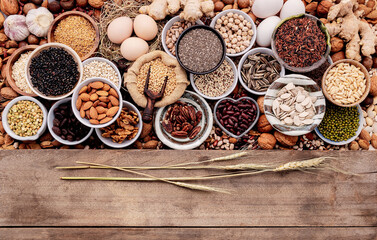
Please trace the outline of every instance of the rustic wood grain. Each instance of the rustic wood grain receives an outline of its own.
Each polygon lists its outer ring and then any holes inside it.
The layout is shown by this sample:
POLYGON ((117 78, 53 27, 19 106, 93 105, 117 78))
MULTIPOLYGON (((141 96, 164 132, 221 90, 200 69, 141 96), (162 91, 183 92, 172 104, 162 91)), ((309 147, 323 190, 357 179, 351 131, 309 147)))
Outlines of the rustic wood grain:
POLYGON ((200 240, 217 239, 215 240, 236 239, 259 239, 257 240, 269 239, 280 240, 278 239, 301 240, 306 239, 315 240, 319 239, 344 240, 373 240, 377 239, 377 229, 372 227, 363 227, 359 228, 20 228, 14 228, 0 229, 0 234, 3 240, 42 240, 46 239, 61 240, 71 239, 80 240, 88 239, 135 240, 155 240, 159 239, 170 240, 184 240, 191 239, 200 240))
MULTIPOLYGON (((270 173, 265 175, 219 180, 205 183, 212 186, 234 190, 232 195, 191 191, 162 183, 138 182, 63 181, 58 178, 64 176, 132 176, 126 173, 109 170, 85 170, 67 171, 57 170, 53 167, 72 165, 78 160, 127 166, 134 165, 147 166, 168 164, 207 159, 211 157, 223 156, 230 153, 223 151, 145 151, 132 150, 128 151, 106 150, 102 151, 70 150, 47 150, 39 151, 0 151, 0 226, 129 226, 133 227, 164 226, 172 227, 187 226, 237 226, 357 226, 377 226, 377 161, 375 152, 334 152, 262 151, 250 152, 250 158, 229 162, 227 164, 252 162, 257 163, 289 161, 329 155, 339 157, 332 163, 337 167, 356 173, 375 172, 355 177, 334 173, 313 174, 298 172, 283 174, 270 173)), ((176 176, 195 174, 194 172, 180 170, 169 174, 176 176)), ((152 172, 160 176, 168 174, 164 171, 152 172)), ((213 173, 213 171, 199 171, 199 175, 213 173)))

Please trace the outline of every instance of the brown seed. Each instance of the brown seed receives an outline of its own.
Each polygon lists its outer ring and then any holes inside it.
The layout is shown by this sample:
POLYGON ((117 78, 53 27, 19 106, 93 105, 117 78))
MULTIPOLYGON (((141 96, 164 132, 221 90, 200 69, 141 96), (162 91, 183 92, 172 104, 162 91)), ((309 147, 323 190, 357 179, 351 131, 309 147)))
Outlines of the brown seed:
POLYGON ((118 112, 119 108, 120 107, 113 107, 109 109, 106 114, 108 117, 112 117, 118 112))
POLYGON ((107 117, 103 119, 100 121, 100 124, 103 124, 108 122, 113 119, 111 117, 107 117))
POLYGON ((119 99, 119 97, 115 89, 111 88, 109 91, 109 94, 119 99))
POLYGON ((90 83, 90 86, 95 89, 99 89, 103 88, 104 84, 103 82, 98 81, 90 83))
POLYGON ((89 121, 91 124, 98 125, 100 122, 98 120, 94 119, 90 119, 89 121))
POLYGON ((81 93, 83 94, 80 94, 79 99, 80 97, 82 101, 86 101, 85 102, 90 100, 90 98, 89 94, 85 93, 81 93))
POLYGON ((82 105, 82 101, 81 98, 78 98, 76 102, 76 107, 79 111, 82 105))
POLYGON ((90 101, 94 101, 93 102, 97 100, 99 96, 95 93, 94 93, 90 95, 90 101))
POLYGON ((99 114, 101 114, 106 113, 107 109, 105 109, 105 108, 101 106, 97 106, 96 109, 99 114))
POLYGON ((85 86, 81 88, 79 92, 79 94, 85 93, 87 91, 88 87, 89 86, 85 86))
POLYGON ((93 103, 93 107, 97 107, 100 102, 101 101, 97 100, 93 103))
POLYGON ((93 94, 94 92, 95 94, 97 90, 95 89, 91 89, 91 91, 89 91, 89 95, 93 94))
POLYGON ((103 97, 104 96, 105 97, 109 95, 109 92, 105 91, 97 91, 97 93, 98 95, 103 97))
POLYGON ((104 102, 99 102, 98 105, 103 107, 107 108, 107 104, 104 102))
POLYGON ((110 101, 108 97, 99 97, 99 99, 101 102, 108 103, 110 101))
POLYGON ((89 101, 85 103, 82 107, 83 110, 85 111, 89 109, 90 109, 90 106, 91 108, 93 104, 94 103, 89 101))
POLYGON ((85 112, 81 107, 80 112, 80 116, 83 118, 85 118, 85 112))
POLYGON ((91 107, 90 110, 90 118, 95 119, 97 119, 98 115, 98 114, 95 108, 93 107, 91 107))
POLYGON ((109 91, 111 87, 109 86, 111 85, 105 84, 104 85, 102 89, 105 91, 109 91))
POLYGON ((113 96, 111 95, 108 97, 111 102, 113 106, 118 106, 119 104, 119 100, 113 96))
POLYGON ((85 111, 86 118, 89 119, 90 119, 90 110, 86 110, 88 111, 85 111))
POLYGON ((101 120, 105 118, 106 116, 106 114, 99 114, 97 118, 97 120, 101 120))
POLYGON ((107 106, 109 109, 114 106, 112 104, 110 101, 107 106))

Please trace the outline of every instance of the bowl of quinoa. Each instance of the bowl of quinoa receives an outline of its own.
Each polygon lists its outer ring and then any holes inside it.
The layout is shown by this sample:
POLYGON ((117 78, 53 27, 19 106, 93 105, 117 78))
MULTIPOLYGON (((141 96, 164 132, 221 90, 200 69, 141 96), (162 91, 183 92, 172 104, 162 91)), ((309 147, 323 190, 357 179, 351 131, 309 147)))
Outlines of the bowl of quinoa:
POLYGON ((94 57, 86 59, 83 63, 83 81, 84 81, 90 78, 99 77, 107 79, 116 85, 120 90, 122 83, 122 77, 119 70, 116 65, 112 62, 104 58, 100 57, 94 57))

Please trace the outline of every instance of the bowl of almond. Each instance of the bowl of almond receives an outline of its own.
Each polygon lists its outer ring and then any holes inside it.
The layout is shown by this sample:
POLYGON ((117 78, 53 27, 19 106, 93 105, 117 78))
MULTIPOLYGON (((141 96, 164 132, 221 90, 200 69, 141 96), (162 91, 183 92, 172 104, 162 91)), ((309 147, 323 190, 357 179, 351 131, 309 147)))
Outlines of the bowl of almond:
POLYGON ((110 125, 118 118, 121 113, 123 101, 120 91, 116 85, 107 79, 95 77, 97 78, 91 78, 79 84, 79 85, 74 92, 72 98, 72 109, 77 119, 86 126, 94 128, 103 128, 110 125))

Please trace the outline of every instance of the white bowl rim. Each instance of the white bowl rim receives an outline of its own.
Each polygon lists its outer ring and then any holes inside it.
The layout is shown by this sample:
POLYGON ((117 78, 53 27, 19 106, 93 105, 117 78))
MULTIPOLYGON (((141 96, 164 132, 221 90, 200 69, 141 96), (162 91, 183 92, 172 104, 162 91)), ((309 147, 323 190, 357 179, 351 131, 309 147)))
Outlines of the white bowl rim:
MULTIPOLYGON (((243 64, 248 56, 252 54, 259 53, 259 52, 267 54, 274 57, 276 59, 275 55, 274 55, 272 50, 269 48, 261 47, 257 47, 259 48, 254 48, 244 54, 240 60, 238 66, 238 79, 243 88, 247 91, 255 95, 257 95, 261 96, 266 94, 267 92, 267 90, 262 92, 253 90, 247 87, 242 78, 241 71, 243 64)), ((283 65, 278 62, 281 67, 280 75, 279 77, 285 76, 285 69, 283 65)))
POLYGON ((67 102, 71 102, 72 105, 71 97, 67 97, 69 98, 62 99, 56 102, 50 109, 48 113, 47 122, 48 129, 53 138, 59 142, 65 145, 76 145, 81 143, 88 139, 91 135, 93 131, 93 127, 92 129, 91 127, 87 135, 83 138, 77 141, 70 141, 62 139, 61 137, 54 133, 52 129, 53 125, 54 112, 53 111, 60 105, 67 102))
MULTIPOLYGON (((174 58, 176 58, 176 56, 175 56, 171 53, 167 47, 166 42, 166 34, 168 30, 168 28, 170 29, 173 23, 177 22, 184 19, 179 18, 181 17, 180 16, 176 16, 172 18, 165 24, 161 34, 161 41, 164 51, 170 56, 174 58)), ((196 25, 204 25, 204 23, 199 19, 195 21, 196 25)))
POLYGON ((111 141, 111 145, 109 142, 103 140, 105 139, 109 140, 110 139, 101 136, 101 132, 102 133, 100 128, 96 128, 95 131, 97 135, 98 138, 106 145, 113 148, 123 148, 127 147, 131 145, 140 137, 142 130, 143 125, 141 113, 140 112, 135 105, 130 102, 123 100, 123 103, 122 108, 126 107, 131 108, 138 114, 139 121, 138 125, 139 125, 138 133, 137 134, 134 138, 130 140, 126 140, 121 143, 115 143, 110 140, 111 141))
POLYGON ((4 130, 13 138, 20 141, 33 141, 38 139, 44 132, 46 130, 48 113, 46 107, 39 101, 33 97, 27 96, 21 96, 16 98, 15 98, 9 102, 2 112, 2 118, 4 130), (7 116, 11 107, 18 102, 23 100, 32 101, 36 103, 41 109, 43 113, 43 119, 42 124, 40 128, 35 135, 32 136, 22 137, 16 134, 10 129, 8 121, 7 116))
POLYGON ((217 19, 221 18, 222 16, 230 12, 236 13, 242 15, 247 21, 251 22, 252 25, 253 35, 249 45, 244 51, 237 53, 234 54, 226 53, 226 56, 231 57, 237 57, 242 55, 249 51, 253 46, 256 40, 256 36, 257 32, 256 30, 256 26, 253 20, 249 15, 242 11, 237 9, 230 9, 223 11, 216 15, 212 20, 210 24, 210 27, 214 28, 216 23, 217 19))
POLYGON ((261 114, 260 115, 260 110, 257 101, 252 98, 248 96, 246 96, 236 99, 231 98, 227 97, 219 100, 220 101, 217 101, 214 107, 213 117, 216 123, 228 136, 238 139, 242 138, 245 135, 256 125, 258 121, 261 114), (257 113, 256 119, 253 122, 249 127, 248 129, 244 131, 241 135, 236 135, 227 130, 220 122, 217 118, 216 111, 218 107, 218 106, 222 101, 229 100, 236 102, 242 99, 246 99, 250 100, 256 105, 257 113))
POLYGON ((31 89, 33 93, 44 99, 56 101, 57 100, 63 99, 71 95, 82 81, 83 75, 83 65, 81 60, 77 53, 70 47, 64 44, 53 42, 51 43, 47 43, 40 46, 33 50, 33 51, 28 58, 25 68, 26 80, 27 83, 31 89), (28 67, 29 63, 32 59, 34 57, 35 53, 45 48, 49 48, 50 47, 56 47, 65 49, 74 58, 78 65, 79 77, 75 87, 72 90, 65 94, 57 96, 46 96, 41 93, 35 89, 31 82, 31 79, 29 79, 28 75, 28 67))
POLYGON ((86 126, 92 128, 102 128, 111 125, 119 116, 121 112, 123 101, 122 96, 120 91, 115 84, 108 80, 103 78, 97 77, 93 77, 95 78, 90 78, 80 83, 75 90, 72 96, 72 107, 74 114, 78 120, 86 126), (117 91, 117 93, 119 97, 119 109, 116 115, 114 115, 113 119, 106 123, 102 124, 94 125, 89 122, 89 120, 81 118, 79 111, 76 108, 76 102, 78 97, 78 93, 82 87, 94 81, 101 81, 108 84, 117 91))
POLYGON ((213 100, 218 100, 223 98, 227 96, 232 93, 236 86, 238 81, 238 73, 237 68, 233 61, 227 56, 226 55, 225 59, 231 66, 233 70, 234 79, 232 84, 228 90, 223 94, 219 96, 215 97, 211 97, 204 94, 196 87, 194 79, 194 74, 190 73, 189 76, 192 87, 197 94, 206 99, 213 100))
POLYGON ((357 107, 359 115, 359 126, 354 136, 347 140, 338 142, 325 138, 322 133, 319 132, 318 126, 314 129, 317 136, 325 142, 331 145, 339 146, 348 144, 355 140, 360 134, 362 130, 364 127, 363 125, 365 120, 364 119, 362 112, 362 108, 361 108, 360 104, 356 104, 357 107))
MULTIPOLYGON (((118 88, 120 89, 122 86, 122 76, 118 68, 114 63, 107 59, 102 57, 92 57, 87 59, 82 62, 83 68, 88 64, 93 61, 105 62, 111 66, 112 66, 116 73, 117 73, 119 81, 119 85, 118 88)), ((83 79, 82 79, 83 81, 85 80, 83 79)))

